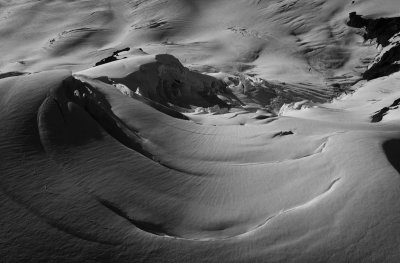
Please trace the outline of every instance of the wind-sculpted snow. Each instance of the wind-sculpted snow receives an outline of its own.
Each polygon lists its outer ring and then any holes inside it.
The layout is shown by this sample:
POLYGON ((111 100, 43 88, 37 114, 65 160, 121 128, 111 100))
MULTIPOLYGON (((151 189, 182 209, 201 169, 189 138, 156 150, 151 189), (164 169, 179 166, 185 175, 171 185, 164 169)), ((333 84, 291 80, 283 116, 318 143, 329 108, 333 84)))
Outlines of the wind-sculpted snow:
MULTIPOLYGON (((241 250, 240 258, 229 256, 229 261, 273 257, 273 261, 282 261, 281 257, 274 258, 275 251, 301 251, 312 244, 307 253, 298 254, 300 262, 315 257, 322 261, 336 249, 351 247, 357 254, 336 254, 339 261, 365 253, 376 234, 385 233, 385 239, 378 240, 378 245, 388 250, 381 258, 396 257, 398 250, 389 248, 397 241, 397 225, 386 226, 388 221, 395 225, 399 217, 393 211, 398 199, 395 148, 385 143, 383 148, 379 147, 379 141, 386 141, 394 136, 395 126, 376 127, 367 122, 343 122, 348 114, 342 108, 341 120, 332 121, 292 118, 282 118, 265 125, 233 126, 207 126, 171 116, 134 97, 127 96, 111 85, 82 75, 77 80, 67 71, 51 71, 24 76, 1 79, 1 118, 3 123, 1 134, 1 191, 6 207, 17 205, 18 210, 3 210, 8 219, 24 217, 17 225, 24 227, 25 239, 13 239, 16 244, 31 244, 42 249, 58 244, 68 247, 56 256, 58 261, 65 259, 63 253, 80 260, 95 258, 99 260, 129 260, 141 258, 145 251, 154 251, 153 247, 169 249, 167 254, 159 250, 151 259, 166 255, 166 261, 185 260, 200 261, 204 259, 217 261, 229 251, 241 250), (261 253, 255 248, 262 243, 266 249, 261 253), (94 251, 101 248, 103 253, 93 255, 94 251), (81 253, 74 249, 79 244, 81 253), (205 257, 202 251, 209 251, 205 257)), ((34 254, 38 262, 47 256, 30 248, 19 253, 22 259, 34 254)), ((325 108, 316 108, 315 117, 325 108)), ((20 232, 14 231, 9 238, 20 232)))
POLYGON ((150 1, 14 1, 0 2, 0 19, 7 21, 0 24, 0 122, 0 261, 9 262, 398 262, 400 242, 399 85, 400 73, 395 71, 370 80, 364 75, 369 65, 385 72, 386 60, 393 66, 396 61, 384 59, 398 44, 398 35, 385 39, 389 44, 380 51, 359 36, 360 30, 347 26, 349 13, 357 11, 372 20, 395 16, 397 0, 385 0, 384 4, 371 1, 257 1, 226 0, 210 1, 150 1))

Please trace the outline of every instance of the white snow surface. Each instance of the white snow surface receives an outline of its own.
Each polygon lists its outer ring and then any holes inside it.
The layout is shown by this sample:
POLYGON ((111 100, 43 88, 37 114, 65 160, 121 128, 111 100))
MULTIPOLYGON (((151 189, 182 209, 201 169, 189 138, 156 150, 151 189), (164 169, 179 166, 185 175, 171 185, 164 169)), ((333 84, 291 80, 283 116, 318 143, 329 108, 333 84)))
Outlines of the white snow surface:
POLYGON ((372 115, 400 99, 400 73, 368 81, 361 80, 360 75, 379 53, 375 46, 364 42, 358 31, 345 25, 348 14, 353 11, 371 17, 399 17, 400 3, 396 0, 375 1, 371 0, 246 0, 53 1, 3 0, 0 4, 0 73, 25 72, 30 74, 0 79, 0 257, 7 262, 343 262, 400 262, 400 109, 392 106, 379 122, 371 122, 372 115), (94 67, 96 62, 125 47, 131 48, 119 56, 127 58, 94 67), (205 93, 213 94, 221 100, 229 102, 230 107, 211 106, 205 93), (346 85, 346 93, 336 94, 331 87, 335 84, 346 85), (176 101, 163 104, 160 97, 176 101))

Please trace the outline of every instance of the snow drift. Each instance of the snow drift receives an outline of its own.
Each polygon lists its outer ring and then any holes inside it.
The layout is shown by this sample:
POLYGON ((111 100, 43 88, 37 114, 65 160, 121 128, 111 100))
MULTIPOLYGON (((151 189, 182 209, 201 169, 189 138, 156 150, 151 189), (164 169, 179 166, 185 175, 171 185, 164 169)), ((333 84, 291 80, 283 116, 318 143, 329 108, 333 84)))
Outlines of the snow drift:
POLYGON ((376 30, 374 21, 384 21, 391 29, 398 5, 394 0, 377 3, 370 1, 151 1, 3 1, 0 28, 2 58, 0 62, 0 198, 1 202, 0 257, 7 262, 69 262, 73 261, 124 262, 396 262, 400 259, 399 125, 400 73, 394 70, 397 64, 398 32, 376 30), (382 45, 382 50, 362 39, 364 35, 382 45), (68 11, 69 15, 60 23, 59 16, 68 11), (25 45, 18 41, 28 38, 25 45))

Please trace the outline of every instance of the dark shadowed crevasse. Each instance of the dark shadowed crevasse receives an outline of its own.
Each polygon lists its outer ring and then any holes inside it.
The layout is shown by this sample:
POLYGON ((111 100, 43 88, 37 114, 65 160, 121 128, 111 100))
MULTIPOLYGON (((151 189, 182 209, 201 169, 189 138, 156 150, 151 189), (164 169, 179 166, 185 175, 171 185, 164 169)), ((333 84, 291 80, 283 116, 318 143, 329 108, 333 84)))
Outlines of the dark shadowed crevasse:
POLYGON ((23 75, 30 74, 25 72, 11 71, 13 72, 10 72, 0 73, 0 79, 11 77, 13 77, 23 75))
POLYGON ((98 65, 106 64, 111 62, 116 61, 124 58, 117 58, 118 54, 122 52, 128 51, 131 49, 128 47, 123 49, 115 51, 111 56, 104 58, 95 64, 95 66, 100 66, 98 65))

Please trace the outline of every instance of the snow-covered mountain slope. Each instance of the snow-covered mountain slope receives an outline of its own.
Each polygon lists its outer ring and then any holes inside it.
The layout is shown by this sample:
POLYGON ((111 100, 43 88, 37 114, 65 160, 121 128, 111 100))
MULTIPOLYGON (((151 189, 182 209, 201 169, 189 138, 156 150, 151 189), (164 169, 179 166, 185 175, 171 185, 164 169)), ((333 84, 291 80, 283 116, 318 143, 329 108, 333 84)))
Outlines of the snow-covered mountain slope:
POLYGON ((22 1, 0 1, 0 134, 0 258, 6 262, 398 262, 400 258, 400 73, 395 71, 397 63, 398 31, 381 43, 375 26, 358 26, 360 21, 372 25, 381 17, 393 19, 400 14, 398 1, 259 0, 103 1, 22 1), (362 38, 373 35, 372 44, 362 38))

